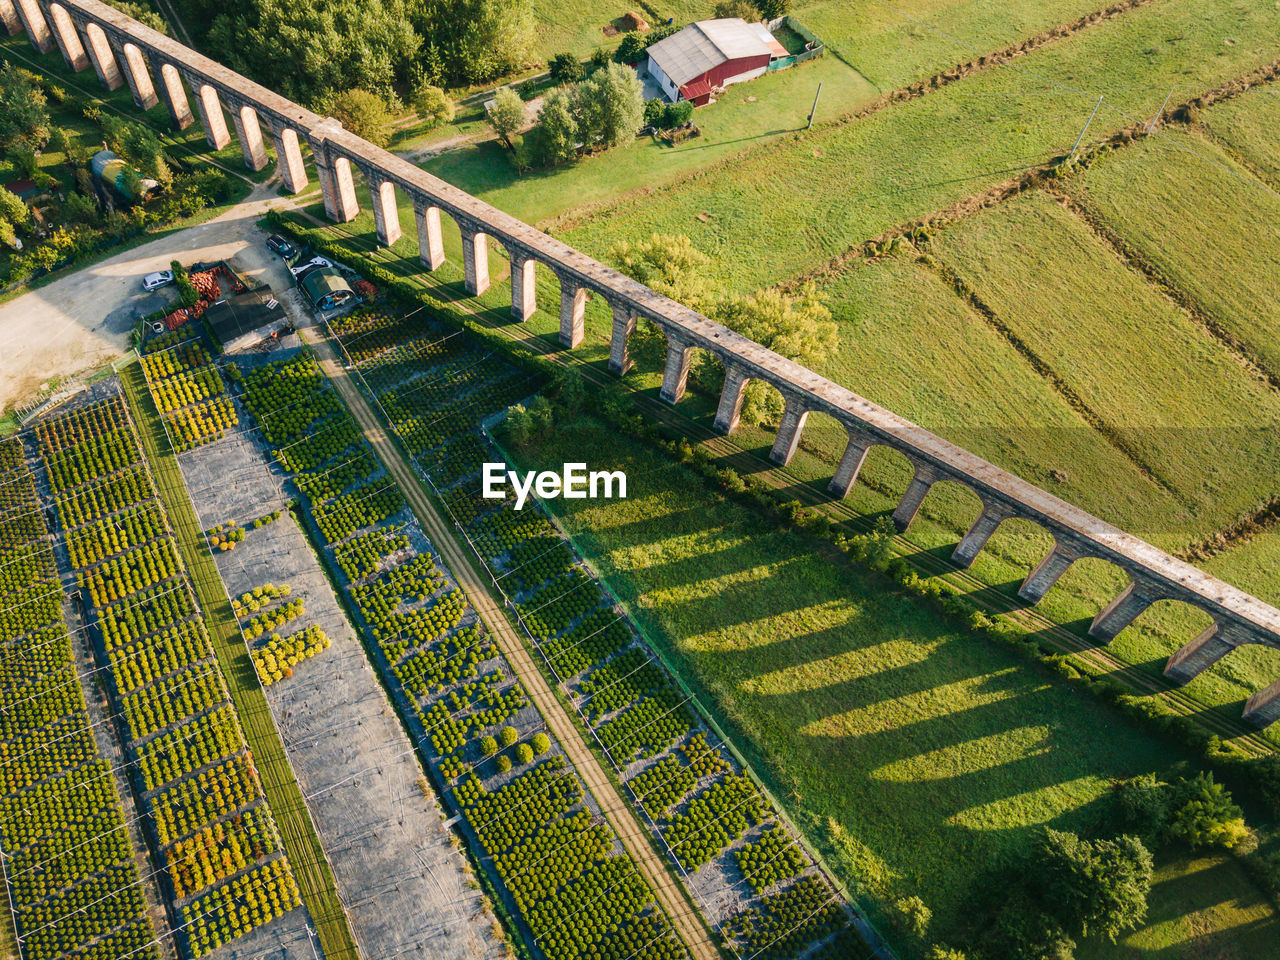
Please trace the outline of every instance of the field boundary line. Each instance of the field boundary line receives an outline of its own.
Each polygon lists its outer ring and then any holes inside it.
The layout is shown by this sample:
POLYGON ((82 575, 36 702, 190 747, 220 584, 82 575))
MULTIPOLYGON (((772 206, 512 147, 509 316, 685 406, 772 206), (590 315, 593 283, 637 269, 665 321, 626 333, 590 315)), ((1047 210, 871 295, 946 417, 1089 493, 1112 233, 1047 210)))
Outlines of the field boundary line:
POLYGON ((1012 329, 998 315, 952 267, 935 258, 931 266, 943 282, 963 301, 976 311, 998 336, 1005 340, 1045 383, 1100 436, 1119 453, 1133 464, 1144 477, 1165 491, 1184 508, 1190 509, 1191 505, 1178 491, 1119 436, 1103 416, 1094 411, 1063 376, 1012 329))
POLYGON ((1087 228, 1110 252, 1128 268, 1140 274, 1171 303, 1185 312, 1204 335, 1224 348, 1239 367, 1252 378, 1265 384, 1273 391, 1280 391, 1280 375, 1255 354, 1245 342, 1225 328, 1190 295, 1110 225, 1078 192, 1046 185, 1044 191, 1087 228))

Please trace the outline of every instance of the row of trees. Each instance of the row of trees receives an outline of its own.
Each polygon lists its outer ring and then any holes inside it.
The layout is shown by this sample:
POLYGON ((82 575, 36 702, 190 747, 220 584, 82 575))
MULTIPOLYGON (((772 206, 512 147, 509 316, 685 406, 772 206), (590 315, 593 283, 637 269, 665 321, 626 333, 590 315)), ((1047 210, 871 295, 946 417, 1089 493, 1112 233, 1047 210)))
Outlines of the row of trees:
POLYGON ((436 86, 464 86, 494 80, 534 62, 534 22, 532 0, 240 0, 178 0, 185 22, 195 28, 202 49, 236 69, 296 100, 316 107, 333 95, 357 88, 374 93, 396 106, 401 91, 418 89, 424 83, 436 86))

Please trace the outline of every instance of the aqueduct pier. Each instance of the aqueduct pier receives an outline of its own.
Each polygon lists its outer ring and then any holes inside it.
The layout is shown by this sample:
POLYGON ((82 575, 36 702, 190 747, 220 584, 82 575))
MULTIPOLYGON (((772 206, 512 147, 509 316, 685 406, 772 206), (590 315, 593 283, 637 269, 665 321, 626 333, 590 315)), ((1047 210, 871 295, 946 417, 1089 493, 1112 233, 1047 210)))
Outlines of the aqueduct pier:
MULTIPOLYGON (((614 312, 609 368, 622 375, 629 368, 628 339, 640 317, 650 321, 666 334, 668 349, 661 397, 672 405, 682 399, 693 349, 706 349, 723 364, 726 379, 714 424, 726 434, 736 428, 746 383, 755 378, 773 385, 785 399, 785 410, 770 457, 782 465, 792 460, 809 413, 827 414, 848 429, 848 445, 829 487, 835 496, 848 494, 871 446, 886 445, 905 454, 915 472, 893 516, 898 529, 907 529, 932 486, 943 481, 959 483, 981 498, 981 512, 952 554, 957 565, 969 566, 1004 519, 1019 518, 1036 523, 1052 535, 1055 545, 1023 582, 1018 595, 1034 605, 1077 560, 1096 557, 1127 573, 1131 583, 1094 618, 1088 633, 1107 643, 1158 600, 1178 601, 1206 611, 1212 624, 1169 657, 1164 674, 1175 683, 1186 683, 1240 645, 1259 644, 1280 648, 1280 610, 1105 522, 637 282, 345 130, 338 121, 315 114, 96 0, 0 0, 0 20, 12 35, 22 30, 42 54, 57 46, 68 65, 78 71, 91 67, 110 90, 127 82, 137 105, 147 110, 163 99, 174 125, 184 129, 194 122, 188 89, 210 146, 220 148, 231 142, 223 112, 230 114, 246 165, 257 171, 268 163, 261 126, 272 136, 282 182, 295 195, 309 183, 301 143, 307 142, 329 218, 341 223, 354 219, 359 209, 351 169, 358 168, 367 182, 379 240, 388 246, 401 237, 396 189, 413 201, 422 264, 432 270, 445 261, 440 212, 455 220, 462 238, 466 288, 475 296, 489 287, 487 243, 490 236, 505 248, 511 263, 511 299, 513 315, 524 321, 535 311, 535 267, 539 263, 560 281, 560 340, 571 349, 582 341, 587 293, 602 297, 614 312)), ((1243 716, 1260 727, 1280 719, 1280 679, 1249 698, 1243 716)))

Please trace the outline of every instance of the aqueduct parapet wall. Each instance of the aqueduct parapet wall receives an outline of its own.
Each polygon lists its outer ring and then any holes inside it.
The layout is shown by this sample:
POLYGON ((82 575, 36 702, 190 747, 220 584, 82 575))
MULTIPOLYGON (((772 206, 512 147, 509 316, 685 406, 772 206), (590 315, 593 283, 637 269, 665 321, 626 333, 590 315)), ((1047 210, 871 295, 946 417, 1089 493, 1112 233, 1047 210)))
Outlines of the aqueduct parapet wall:
MULTIPOLYGON (((1098 558, 1120 567, 1132 581, 1093 621, 1089 633, 1107 643, 1156 601, 1171 600, 1197 607, 1212 617, 1212 625, 1169 657, 1164 674, 1177 684, 1187 682, 1241 644, 1280 646, 1280 610, 1166 553, 670 299, 345 130, 336 120, 319 116, 96 0, 0 0, 0 20, 11 34, 23 29, 41 53, 57 47, 72 70, 94 69, 101 82, 112 89, 127 81, 138 105, 147 109, 162 97, 177 128, 193 122, 186 83, 210 145, 221 148, 231 140, 222 111, 229 111, 247 166, 260 170, 267 162, 260 124, 269 129, 285 187, 297 194, 308 182, 300 141, 308 143, 329 218, 349 222, 360 211, 350 168, 359 169, 368 185, 380 241, 390 245, 401 235, 395 191, 408 195, 414 207, 422 264, 435 270, 444 260, 440 212, 454 219, 462 235, 466 288, 476 296, 489 288, 487 237, 504 246, 512 263, 512 310, 523 321, 536 309, 533 274, 539 263, 561 282, 560 341, 570 349, 582 341, 584 300, 588 294, 601 296, 613 310, 610 368, 621 375, 629 368, 628 341, 638 319, 651 321, 667 335, 668 355, 661 394, 671 404, 682 398, 693 348, 708 350, 723 364, 726 376, 715 425, 726 433, 736 428, 745 384, 758 378, 780 390, 786 406, 771 455, 779 464, 791 461, 809 413, 821 412, 844 424, 850 440, 829 487, 835 496, 847 495, 871 446, 886 445, 906 455, 915 472, 893 517, 900 530, 910 525, 930 489, 941 480, 962 483, 982 499, 981 513, 954 551, 953 561, 968 567, 1005 518, 1023 518, 1050 532, 1055 546, 1027 577, 1018 593, 1029 603, 1037 603, 1077 559, 1098 558)), ((1280 718, 1279 680, 1248 699, 1244 717, 1262 727, 1280 718)))

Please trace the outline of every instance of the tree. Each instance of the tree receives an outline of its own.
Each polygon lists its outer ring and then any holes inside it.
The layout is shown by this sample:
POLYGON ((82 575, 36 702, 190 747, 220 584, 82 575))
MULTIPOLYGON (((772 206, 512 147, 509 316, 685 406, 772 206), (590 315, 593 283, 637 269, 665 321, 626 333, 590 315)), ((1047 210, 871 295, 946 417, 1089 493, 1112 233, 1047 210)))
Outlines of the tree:
POLYGON ((543 732, 539 732, 532 737, 531 741, 532 749, 535 754, 540 755, 546 754, 550 749, 551 745, 550 740, 547 734, 543 732))
POLYGON ((320 109, 339 120, 347 130, 378 146, 385 146, 389 141, 390 127, 393 119, 384 100, 375 94, 363 89, 357 88, 329 96, 320 109))
POLYGON ((536 144, 539 160, 546 164, 558 164, 575 158, 580 137, 577 119, 573 109, 573 98, 567 90, 558 88, 550 91, 544 97, 542 106, 538 114, 536 144))
POLYGON ((513 72, 532 60, 535 36, 534 18, 531 0, 417 0, 411 19, 424 41, 424 50, 434 50, 445 77, 460 84, 470 84, 488 82, 513 72))
POLYGON ((31 211, 20 198, 6 189, 0 189, 0 220, 7 222, 18 228, 28 228, 32 220, 31 211))
POLYGON ((644 112, 643 87, 634 70, 620 64, 611 63, 574 88, 575 109, 582 138, 585 143, 602 142, 607 146, 617 146, 633 138, 643 124, 644 112))
POLYGON ((51 147, 56 151, 63 153, 66 163, 71 165, 73 158, 72 154, 73 150, 71 139, 66 129, 60 126, 54 126, 51 131, 50 142, 51 147))
POLYGON ((552 57, 548 64, 550 80, 554 83, 562 85, 575 83, 583 79, 585 73, 582 63, 571 53, 566 52, 558 54, 552 57))
POLYGON ((610 250, 610 258, 621 271, 659 293, 704 312, 721 296, 721 288, 711 276, 712 259, 695 247, 687 236, 653 233, 648 239, 634 243, 619 241, 610 250))
POLYGON ((1168 784, 1161 781, 1153 774, 1149 773, 1131 778, 1123 782, 1116 788, 1115 797, 1117 820, 1125 831, 1146 838, 1155 838, 1164 827, 1168 818, 1172 789, 1168 784))
POLYGON ((1085 840, 1072 833, 1047 829, 1041 839, 1034 877, 1042 892, 1043 903, 1068 931, 1079 930, 1083 935, 1100 934, 1114 942, 1120 933, 1137 926, 1145 916, 1153 869, 1151 854, 1137 837, 1122 835, 1114 840, 1085 840))
POLYGON ((414 98, 414 106, 420 117, 426 121, 428 128, 432 128, 442 123, 450 123, 455 117, 455 106, 442 88, 428 84, 423 84, 418 89, 414 98))
POLYGON ((511 138, 523 125, 525 117, 525 105, 516 92, 508 87, 503 87, 497 91, 493 102, 487 111, 488 122, 509 149, 516 152, 511 138))
POLYGON ((206 46, 216 49, 227 64, 294 100, 315 106, 333 93, 359 88, 389 97, 397 82, 406 82, 422 41, 410 22, 405 0, 218 0, 192 0, 196 7, 206 3, 213 7, 206 46))
POLYGON ((509 410, 506 420, 506 425, 512 441, 519 447, 525 447, 532 441, 534 432, 532 419, 527 409, 523 405, 517 404, 509 410))
POLYGON ((719 0, 714 8, 714 17, 719 18, 740 18, 749 22, 755 22, 760 20, 760 14, 756 6, 748 0, 719 0))
MULTIPOLYGON (((775 289, 764 290, 751 295, 733 295, 722 299, 707 312, 711 318, 778 353, 803 364, 810 364, 838 349, 839 331, 828 310, 820 301, 813 285, 807 285, 796 295, 785 294, 775 289)), ((745 389, 741 416, 745 421, 756 424, 780 421, 784 404, 778 391, 762 381, 752 379, 745 389)), ((722 372, 710 355, 703 353, 691 373, 704 388, 718 390, 722 381, 722 372)))
POLYGON ((763 21, 771 21, 785 15, 789 10, 790 0, 754 0, 755 5, 763 21))
POLYGON ((515 755, 517 763, 523 766, 531 762, 534 757, 534 749, 527 743, 520 743, 516 748, 515 755))
POLYGON ((905 935, 918 942, 924 942, 927 937, 933 913, 919 896, 898 898, 893 905, 894 911, 893 922, 905 935))
POLYGON ((0 68, 0 149, 11 150, 16 147, 38 152, 48 141, 51 131, 51 122, 47 107, 47 100, 36 75, 6 62, 0 68))
POLYGON ((480 739, 480 748, 483 755, 490 756, 498 752, 498 744, 495 738, 489 734, 480 739))
POLYGON ((1211 773, 1202 772, 1193 779, 1179 784, 1173 804, 1175 808, 1168 826, 1170 835, 1185 842, 1193 848, 1204 846, 1218 846, 1231 849, 1250 838, 1251 833, 1245 824, 1242 811, 1234 802, 1230 794, 1222 785, 1215 782, 1211 773))
POLYGON ((514 727, 510 726, 503 726, 499 733, 499 741, 502 747, 508 747, 515 743, 519 738, 518 733, 514 727))
POLYGON ((168 35, 168 25, 161 15, 147 5, 129 0, 105 0, 108 4, 126 15, 163 34, 168 35))
POLYGON ((511 759, 507 755, 502 755, 497 758, 495 764, 497 772, 501 774, 508 772, 512 767, 511 759))

